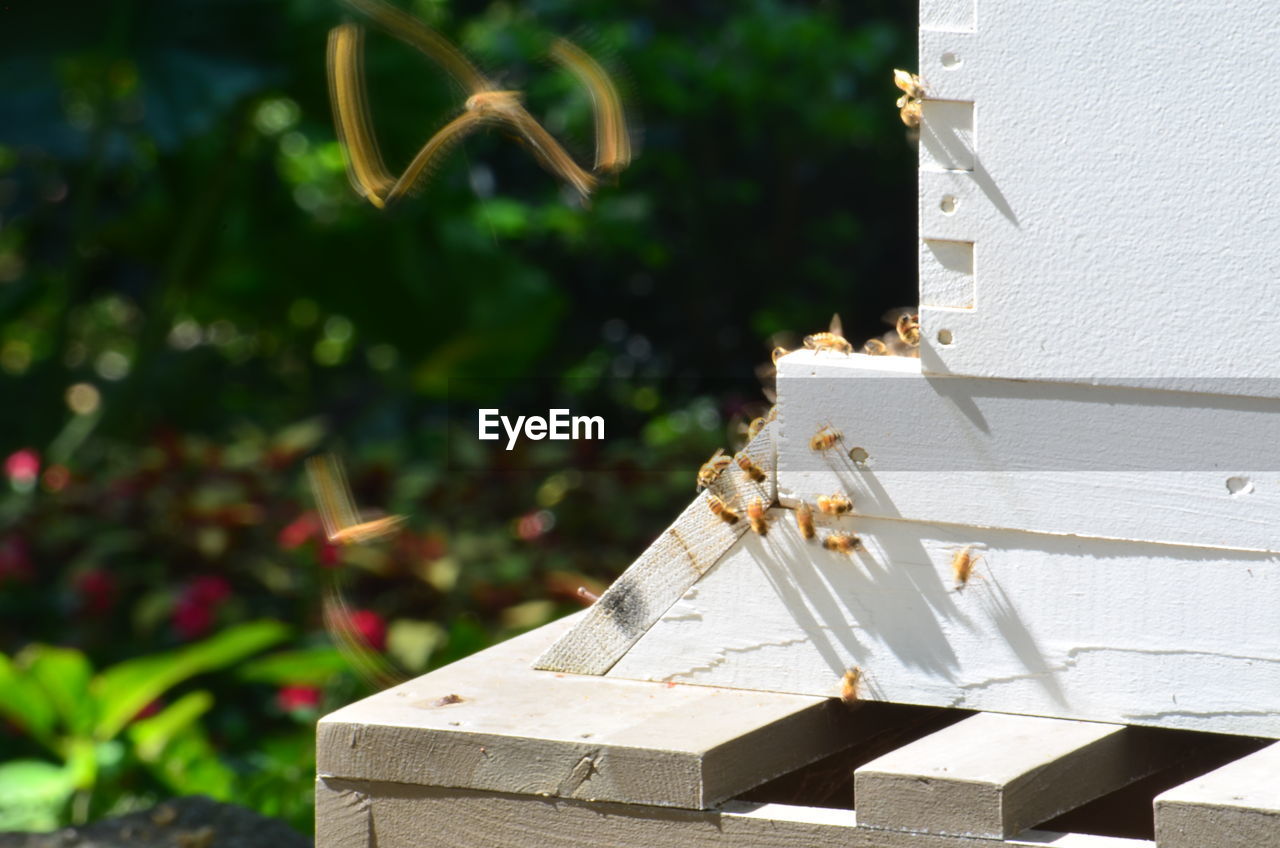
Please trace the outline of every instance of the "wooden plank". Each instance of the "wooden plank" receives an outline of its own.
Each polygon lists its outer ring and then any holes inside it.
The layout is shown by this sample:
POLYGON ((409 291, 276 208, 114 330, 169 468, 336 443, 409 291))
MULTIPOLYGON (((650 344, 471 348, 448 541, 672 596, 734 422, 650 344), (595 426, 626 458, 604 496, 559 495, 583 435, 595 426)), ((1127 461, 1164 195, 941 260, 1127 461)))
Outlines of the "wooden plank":
POLYGON ((1156 844, 1162 848, 1277 848, 1280 844, 1280 742, 1165 792, 1154 799, 1156 844))
POLYGON ((1280 603, 1280 562, 1272 555, 1162 546, 866 518, 819 519, 820 536, 836 528, 861 535, 865 550, 849 557, 802 540, 788 510, 778 510, 767 538, 748 534, 611 669, 610 676, 831 696, 838 695, 843 669, 858 665, 865 675, 864 697, 888 701, 1280 738, 1280 603), (966 547, 979 558, 963 591, 958 591, 950 562, 966 547))
POLYGON ((845 490, 864 515, 1095 537, 1259 551, 1280 551, 1273 517, 1280 513, 1280 401, 989 379, 922 376, 916 359, 794 352, 779 362, 778 483, 782 504, 845 490), (808 440, 827 424, 843 433, 843 441, 832 451, 814 452, 808 440), (852 462, 847 451, 859 446, 870 456, 863 464, 852 462))
POLYGON ((857 827, 854 811, 731 802, 714 811, 692 811, 607 803, 589 804, 571 800, 541 799, 517 795, 321 778, 317 790, 317 848, 420 848, 427 834, 431 844, 502 848, 671 848, 951 848, 1153 848, 1149 841, 1031 831, 1008 842, 880 831, 857 827), (367 841, 340 841, 327 830, 331 809, 353 806, 344 796, 353 793, 372 800, 372 835, 367 841))
POLYGON ((531 670, 530 662, 554 640, 581 620, 580 613, 344 708, 320 720, 318 728, 318 773, 328 776, 516 792, 535 795, 705 808, 850 744, 876 727, 859 728, 857 719, 829 700, 816 697, 640 683, 531 670))
POLYGON ((1155 746, 1152 731, 1118 725, 1023 716, 980 713, 885 755, 855 770, 859 822, 863 827, 1001 839, 1009 837, 1128 784, 1167 764, 1174 746, 1155 746))
MULTIPOLYGON (((1280 231, 1280 211, 1272 201, 1280 185, 1280 163, 1259 153, 1253 134, 1241 127, 1274 125, 1280 118, 1280 90, 1268 89, 1250 103, 1247 117, 1234 124, 1217 119, 1232 98, 1232 83, 1221 71, 1220 57, 1229 55, 1237 67, 1273 68, 1280 13, 1270 0, 1236 0, 1228 7, 1135 0, 1119 8, 1106 0, 1035 4, 1014 0, 984 0, 976 14, 972 0, 930 0, 920 6, 919 69, 931 99, 972 102, 978 115, 974 169, 954 182, 928 171, 929 111, 926 106, 919 191, 920 237, 974 242, 978 255, 975 309, 960 310, 925 305, 921 311, 924 368, 933 372, 1022 379, 1064 379, 1087 383, 1136 379, 1147 385, 1193 377, 1204 391, 1278 396, 1280 382, 1274 379, 1274 339, 1280 327, 1280 298, 1272 282, 1280 271, 1280 248, 1258 234, 1280 231), (1133 91, 1142 91, 1142 112, 1155 120, 1116 120, 1130 112, 1133 91), (949 215, 940 210, 940 198, 948 192, 961 198, 949 215), (1242 314, 1249 315, 1247 332, 1233 332, 1242 314), (948 346, 936 339, 942 328, 953 334, 948 346)), ((921 264, 922 290, 936 268, 921 264)))
MULTIPOLYGON (((608 588, 581 623, 550 648, 535 664, 539 669, 584 674, 604 674, 666 610, 716 562, 747 529, 745 510, 751 499, 760 498, 768 505, 774 502, 775 451, 772 433, 777 422, 768 424, 743 451, 768 475, 763 484, 755 482, 735 464, 731 464, 707 491, 697 496, 665 532, 608 588), (728 524, 712 513, 708 506, 708 497, 717 495, 742 517, 735 524, 728 524)), ((690 469, 691 489, 697 469, 690 469)))

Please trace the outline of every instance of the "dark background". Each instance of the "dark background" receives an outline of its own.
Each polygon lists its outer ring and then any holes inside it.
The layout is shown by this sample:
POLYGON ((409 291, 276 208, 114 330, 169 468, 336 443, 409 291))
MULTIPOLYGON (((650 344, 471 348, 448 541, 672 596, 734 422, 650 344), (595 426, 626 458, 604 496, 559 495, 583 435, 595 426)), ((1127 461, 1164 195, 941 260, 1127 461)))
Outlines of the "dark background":
MULTIPOLYGON (((530 110, 585 163, 592 157, 590 101, 543 56, 550 35, 568 35, 613 72, 640 141, 635 163, 583 205, 500 130, 474 137, 449 156, 420 195, 386 213, 351 192, 331 123, 324 66, 326 32, 348 13, 317 0, 154 0, 79 4, 2 1, 0 5, 0 410, 0 653, 0 702, 51 697, 51 728, 29 710, 0 707, 0 765, 0 779, 45 774, 47 791, 0 810, 0 830, 80 820, 192 791, 228 797, 309 828, 314 717, 369 691, 334 649, 320 614, 323 581, 339 578, 366 647, 407 674, 419 673, 575 608, 577 586, 604 587, 688 501, 698 465, 764 404, 757 371, 774 343, 821 329, 838 310, 854 343, 882 332, 881 313, 915 301, 914 151, 894 108, 893 67, 914 68, 914 2, 465 2, 416 0, 407 8, 457 42, 504 85, 525 90, 530 110), (264 654, 242 645, 155 694, 135 723, 107 740, 57 702, 58 682, 144 656, 172 669, 195 646, 264 618, 285 625, 264 654), (530 414, 550 384, 580 407, 613 409, 605 443, 536 445, 518 452, 449 450, 449 429, 479 404, 530 414), (301 460, 323 450, 344 458, 360 504, 407 515, 407 530, 380 545, 334 551, 317 532, 301 460), (205 708, 147 746, 145 718, 199 701, 205 708), (73 648, 55 662, 32 643, 73 648)), ((365 51, 376 128, 393 170, 460 109, 459 99, 435 66, 400 42, 371 29, 365 51)), ((110 686, 88 677, 86 692, 103 699, 110 686)))

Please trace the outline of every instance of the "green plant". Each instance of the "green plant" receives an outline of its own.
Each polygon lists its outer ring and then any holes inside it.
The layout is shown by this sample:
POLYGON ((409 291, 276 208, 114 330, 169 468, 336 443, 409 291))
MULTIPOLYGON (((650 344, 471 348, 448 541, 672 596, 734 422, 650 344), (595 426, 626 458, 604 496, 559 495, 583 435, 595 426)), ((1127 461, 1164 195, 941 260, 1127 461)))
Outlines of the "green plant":
POLYGON ((127 771, 139 766, 175 794, 200 793, 218 799, 230 799, 236 774, 219 759, 198 719, 213 706, 214 696, 206 690, 188 691, 148 716, 147 711, 161 696, 193 677, 226 668, 284 639, 289 633, 282 623, 266 620, 235 626, 210 638, 172 651, 123 661, 95 674, 88 658, 78 650, 37 644, 28 647, 12 659, 0 653, 0 714, 56 761, 32 757, 0 763, 0 829, 51 829, 63 821, 69 804, 71 821, 84 822, 94 810, 111 808, 116 793, 129 784, 127 771))

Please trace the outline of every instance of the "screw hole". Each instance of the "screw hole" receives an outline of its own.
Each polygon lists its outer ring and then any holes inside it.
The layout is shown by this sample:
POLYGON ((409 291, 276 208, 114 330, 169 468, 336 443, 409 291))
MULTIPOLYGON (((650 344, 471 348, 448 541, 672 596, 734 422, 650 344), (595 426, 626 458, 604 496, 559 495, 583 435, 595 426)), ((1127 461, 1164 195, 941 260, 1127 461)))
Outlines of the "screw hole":
POLYGON ((944 67, 949 69, 957 67, 962 62, 955 52, 945 52, 940 56, 941 63, 944 67))
POLYGON ((1226 486, 1229 493, 1234 496, 1251 494, 1254 490, 1254 486, 1252 482, 1248 477, 1235 476, 1226 479, 1226 486))
POLYGON ((949 329, 940 329, 938 332, 936 337, 939 343, 945 346, 950 345, 954 342, 953 334, 949 329))
POLYGON ((958 202, 956 197, 952 195, 944 195, 941 200, 940 204, 940 208, 943 213, 947 215, 953 214, 956 210, 958 202))
POLYGON ((863 464, 870 458, 868 453, 863 447, 854 447, 849 452, 850 458, 856 463, 863 464))

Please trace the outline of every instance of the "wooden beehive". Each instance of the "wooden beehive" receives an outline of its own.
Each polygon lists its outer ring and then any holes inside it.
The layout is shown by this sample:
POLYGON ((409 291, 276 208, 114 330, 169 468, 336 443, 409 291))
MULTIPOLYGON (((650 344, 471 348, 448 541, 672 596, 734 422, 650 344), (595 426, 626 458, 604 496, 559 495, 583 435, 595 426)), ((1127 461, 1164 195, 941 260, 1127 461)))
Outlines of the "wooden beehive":
POLYGON ((768 536, 714 518, 703 495, 583 614, 347 708, 321 722, 318 845, 400 847, 431 840, 470 845, 614 845, 1071 846, 1075 848, 1280 846, 1280 742, 1280 678, 1280 383, 1272 373, 1280 310, 1276 285, 1280 161, 1260 154, 1267 128, 1280 124, 1280 91, 1266 84, 1279 68, 1280 7, 1256 0, 1209 4, 921 0, 920 67, 926 90, 920 152, 921 359, 797 352, 780 360, 778 417, 746 450, 769 477, 758 485, 732 466, 710 491, 740 510, 755 496, 774 504, 768 536), (758 795, 790 772, 794 783, 833 754, 851 781, 845 810, 758 795), (856 516, 819 519, 819 533, 855 532, 863 549, 847 557, 800 537, 794 507, 838 491, 853 496, 856 516), (1086 823, 1104 805, 1134 808, 1147 829, 1125 836, 1086 823), (850 711, 833 700, 849 667, 861 669, 864 703, 850 711), (813 451, 809 439, 825 425, 842 433, 833 450, 813 451), (951 564, 959 551, 978 558, 968 581, 958 584, 951 564))

